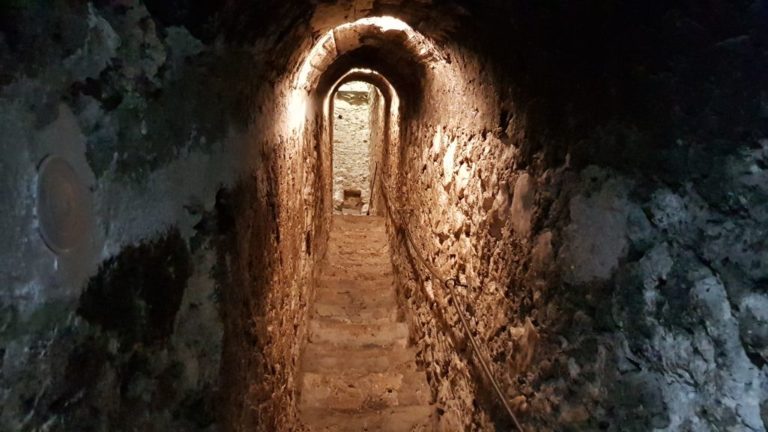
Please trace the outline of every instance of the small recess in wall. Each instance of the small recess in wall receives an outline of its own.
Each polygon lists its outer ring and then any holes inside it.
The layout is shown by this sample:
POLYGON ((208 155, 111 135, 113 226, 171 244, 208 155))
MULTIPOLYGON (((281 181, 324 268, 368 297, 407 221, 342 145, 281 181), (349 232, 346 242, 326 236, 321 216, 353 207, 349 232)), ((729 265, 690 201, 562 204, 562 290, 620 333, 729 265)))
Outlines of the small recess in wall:
POLYGON ((60 254, 73 250, 80 245, 89 228, 90 214, 90 199, 88 190, 70 163, 61 157, 49 155, 44 158, 38 168, 37 213, 40 233, 45 243, 53 252, 60 254))

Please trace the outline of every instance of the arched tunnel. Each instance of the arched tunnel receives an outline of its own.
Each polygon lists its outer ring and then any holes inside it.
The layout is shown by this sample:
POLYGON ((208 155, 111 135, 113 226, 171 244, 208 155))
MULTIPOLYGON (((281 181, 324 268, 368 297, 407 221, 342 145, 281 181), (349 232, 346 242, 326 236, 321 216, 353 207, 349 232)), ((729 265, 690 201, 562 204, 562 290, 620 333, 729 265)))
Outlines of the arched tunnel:
POLYGON ((0 247, 0 431, 765 431, 768 421, 768 6, 765 0, 532 2, 520 0, 125 0, 65 1, 9 0, 0 5, 0 247))

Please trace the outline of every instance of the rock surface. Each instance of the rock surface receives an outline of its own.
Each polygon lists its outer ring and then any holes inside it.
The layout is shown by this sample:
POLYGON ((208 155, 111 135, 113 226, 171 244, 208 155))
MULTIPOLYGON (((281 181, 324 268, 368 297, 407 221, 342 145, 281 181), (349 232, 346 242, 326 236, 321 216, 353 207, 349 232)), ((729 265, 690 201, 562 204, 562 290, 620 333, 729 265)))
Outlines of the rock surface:
MULTIPOLYGON (((384 75, 399 95, 375 101, 374 123, 384 125, 372 143, 371 169, 375 162, 429 262, 462 285, 457 293, 491 367, 527 429, 541 431, 764 431, 768 422, 768 118, 768 3, 764 0, 697 2, 611 2, 588 8, 582 2, 350 0, 319 1, 263 0, 135 0, 50 2, 10 0, 0 10, 0 246, 0 430, 108 430, 261 431, 300 430, 296 396, 300 341, 305 339, 316 264, 323 256, 333 207, 330 126, 322 108, 330 86, 350 67, 367 67, 384 75), (87 188, 95 223, 84 231, 81 247, 63 255, 51 251, 38 233, 38 165, 49 153, 66 159, 87 188), (382 26, 335 28, 374 15, 397 17, 413 28, 388 18, 382 26), (327 44, 314 48, 319 37, 335 29, 327 44)), ((509 429, 459 329, 452 296, 412 262, 395 230, 390 230, 397 293, 419 367, 424 369, 438 409, 437 424, 447 431, 509 429)), ((355 314, 328 342, 360 334, 380 342, 354 319, 380 326, 392 318, 386 307, 355 314)), ((350 367, 386 368, 389 360, 349 355, 350 367)), ((401 344, 406 329, 396 325, 387 336, 401 344)), ((318 313, 338 314, 340 305, 331 302, 318 313)))
POLYGON ((301 367, 300 409, 303 421, 312 431, 434 431, 434 409, 431 405, 431 392, 423 371, 417 368, 414 349, 409 347, 407 326, 400 321, 395 296, 393 276, 383 217, 334 216, 327 258, 323 265, 312 310, 309 333, 301 367))
POLYGON ((334 209, 340 210, 344 202, 344 190, 356 190, 361 191, 362 204, 367 205, 369 201, 371 176, 369 160, 372 137, 372 108, 374 87, 366 83, 353 82, 343 85, 336 94, 334 102, 333 159, 333 169, 334 187, 333 191, 334 209))

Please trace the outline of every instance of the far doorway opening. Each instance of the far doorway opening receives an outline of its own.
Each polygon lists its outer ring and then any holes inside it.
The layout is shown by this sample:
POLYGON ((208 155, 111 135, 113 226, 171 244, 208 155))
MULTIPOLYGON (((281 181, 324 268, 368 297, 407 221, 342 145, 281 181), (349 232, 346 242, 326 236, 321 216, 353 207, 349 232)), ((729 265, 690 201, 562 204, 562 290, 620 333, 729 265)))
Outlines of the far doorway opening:
POLYGON ((342 85, 335 94, 333 100, 333 205, 335 214, 365 215, 369 213, 374 178, 377 168, 374 155, 378 154, 383 139, 384 111, 384 101, 382 95, 376 86, 360 81, 353 81, 342 85))

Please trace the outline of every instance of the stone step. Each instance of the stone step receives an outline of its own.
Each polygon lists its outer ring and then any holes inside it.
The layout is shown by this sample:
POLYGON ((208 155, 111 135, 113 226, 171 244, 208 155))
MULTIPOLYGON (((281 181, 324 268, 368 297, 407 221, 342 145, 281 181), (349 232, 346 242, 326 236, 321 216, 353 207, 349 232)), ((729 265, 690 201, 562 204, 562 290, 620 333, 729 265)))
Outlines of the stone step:
POLYGON ((372 280, 381 280, 385 278, 393 279, 394 274, 393 268, 390 264, 386 266, 358 264, 360 265, 352 265, 345 263, 341 264, 326 262, 321 269, 321 277, 327 278, 350 279, 361 280, 365 281, 372 280))
POLYGON ((363 411, 383 409, 388 407, 422 405, 430 404, 431 393, 424 373, 406 369, 401 371, 374 373, 361 373, 344 371, 331 373, 304 373, 302 379, 301 402, 302 408, 312 408, 325 407, 330 409, 363 411))
POLYGON ((374 220, 366 220, 364 219, 355 221, 356 218, 343 218, 346 220, 334 220, 332 227, 331 232, 339 234, 344 234, 350 232, 364 231, 371 232, 381 232, 386 230, 386 224, 383 218, 374 220))
POLYGON ((345 235, 349 233, 359 233, 363 232, 372 233, 379 233, 386 232, 386 225, 383 220, 370 222, 363 221, 363 223, 357 222, 352 222, 352 223, 344 221, 338 222, 335 219, 330 234, 345 235))
POLYGON ((365 230, 370 231, 382 231, 386 229, 386 224, 384 219, 366 220, 367 218, 360 220, 354 220, 360 218, 344 218, 344 220, 334 220, 332 228, 332 232, 341 233, 345 233, 351 231, 361 231, 365 230))
POLYGON ((377 257, 364 256, 346 259, 329 259, 322 264, 323 268, 336 269, 358 269, 364 271, 373 271, 380 270, 388 272, 392 271, 393 267, 389 258, 384 256, 376 258, 377 257))
POLYGON ((374 222, 379 221, 383 221, 385 217, 375 215, 367 216, 369 215, 363 216, 338 216, 334 215, 333 220, 352 221, 358 221, 363 222, 370 221, 374 222))
POLYGON ((371 253, 376 255, 380 255, 387 252, 389 248, 387 235, 383 233, 375 234, 365 233, 351 234, 340 237, 334 234, 329 237, 328 251, 338 253, 349 253, 350 251, 363 250, 367 253, 371 253))
POLYGON ((434 408, 427 405, 394 407, 377 411, 357 412, 348 412, 319 408, 309 409, 303 413, 305 422, 312 425, 310 430, 314 432, 404 432, 431 431, 435 430, 436 417, 434 408))
POLYGON ((326 280, 324 286, 317 288, 316 296, 312 310, 315 318, 330 319, 344 322, 369 323, 393 322, 397 320, 398 312, 397 303, 391 282, 376 284, 367 284, 349 280, 326 280))
POLYGON ((365 234, 371 234, 378 235, 386 232, 386 225, 383 223, 346 223, 348 222, 336 223, 334 220, 334 224, 330 232, 331 235, 346 236, 352 234, 356 235, 365 234))
POLYGON ((341 245, 330 245, 326 255, 326 261, 334 263, 359 262, 366 262, 386 264, 391 263, 390 259, 389 248, 371 248, 367 250, 358 250, 353 252, 349 252, 350 247, 341 245))
POLYGON ((373 224, 369 225, 355 224, 342 224, 340 225, 336 225, 331 229, 330 234, 332 235, 345 236, 351 234, 359 235, 363 233, 379 235, 387 232, 385 224, 373 224))
POLYGON ((377 306, 369 306, 326 304, 316 302, 312 310, 314 318, 324 320, 344 323, 367 324, 378 324, 393 323, 398 320, 398 314, 396 304, 377 306))
POLYGON ((344 290, 334 289, 330 289, 317 290, 315 301, 319 303, 336 306, 357 307, 368 307, 372 308, 385 307, 396 307, 397 304, 395 298, 394 293, 392 288, 382 290, 364 289, 366 288, 344 290))
POLYGON ((308 343, 303 354, 302 370, 306 372, 326 372, 335 370, 340 371, 380 373, 396 370, 416 370, 415 353, 412 348, 392 347, 383 348, 379 347, 365 348, 342 348, 313 343, 308 343))
POLYGON ((375 221, 351 222, 342 221, 338 222, 335 219, 332 228, 330 232, 334 234, 341 234, 365 232, 379 233, 386 232, 386 225, 383 219, 375 221))
POLYGON ((384 217, 334 216, 328 249, 318 277, 306 344, 302 356, 300 368, 300 395, 299 406, 302 419, 311 431, 346 431, 423 432, 436 430, 436 410, 430 405, 431 393, 424 371, 418 370, 414 348, 408 347, 408 330, 406 324, 397 321, 399 312, 384 217))
POLYGON ((358 347, 362 348, 373 347, 386 347, 393 346, 406 347, 408 338, 408 330, 406 324, 397 322, 393 323, 369 324, 344 323, 331 320, 324 320, 314 318, 310 320, 308 338, 310 342, 320 344, 327 344, 342 347, 358 347))
POLYGON ((337 275, 329 275, 321 274, 316 281, 318 292, 329 290, 338 291, 348 291, 368 295, 374 295, 377 293, 386 293, 394 295, 394 281, 393 277, 389 275, 368 279, 359 279, 344 277, 337 275))
POLYGON ((395 303, 395 297, 394 284, 391 279, 382 279, 379 281, 357 281, 349 279, 325 279, 319 285, 316 292, 316 301, 330 304, 343 305, 364 305, 379 306, 385 304, 391 304, 395 303))
POLYGON ((344 215, 334 215, 333 220, 334 228, 340 227, 363 226, 384 226, 386 219, 382 216, 366 216, 344 215))

